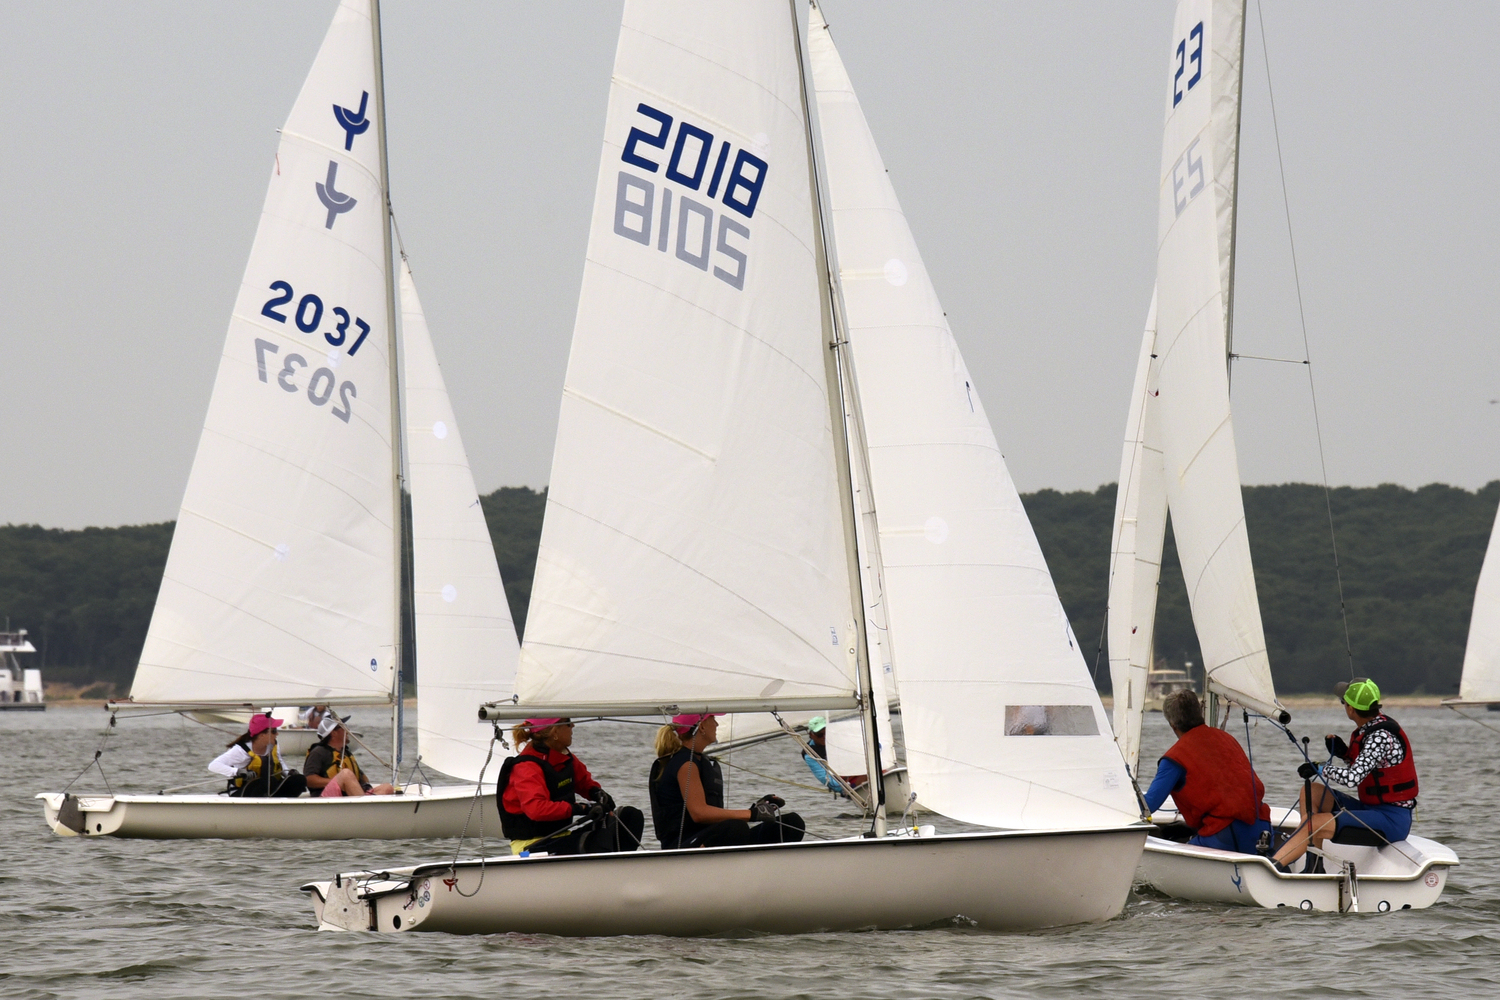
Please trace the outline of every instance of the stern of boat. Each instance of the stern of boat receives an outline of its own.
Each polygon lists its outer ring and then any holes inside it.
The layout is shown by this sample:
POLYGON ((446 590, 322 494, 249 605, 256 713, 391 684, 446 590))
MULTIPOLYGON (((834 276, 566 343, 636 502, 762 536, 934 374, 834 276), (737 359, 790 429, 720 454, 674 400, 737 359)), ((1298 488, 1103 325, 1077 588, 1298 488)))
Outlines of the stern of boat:
POLYGON ((76 796, 64 793, 38 793, 35 798, 42 800, 45 820, 58 836, 107 836, 119 830, 125 819, 125 806, 112 796, 76 796))

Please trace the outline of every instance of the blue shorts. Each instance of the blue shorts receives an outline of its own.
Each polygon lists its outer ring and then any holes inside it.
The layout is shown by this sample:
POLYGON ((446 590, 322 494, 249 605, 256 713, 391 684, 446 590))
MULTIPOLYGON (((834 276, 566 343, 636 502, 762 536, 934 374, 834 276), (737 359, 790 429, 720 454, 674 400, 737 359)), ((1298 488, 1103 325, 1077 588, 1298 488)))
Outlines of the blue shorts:
POLYGON ((1339 807, 1335 814, 1336 829, 1368 829, 1378 833, 1392 843, 1406 839, 1410 832, 1413 810, 1394 804, 1375 805, 1362 803, 1358 798, 1331 789, 1336 799, 1339 807))
POLYGON ((1191 845, 1207 847, 1247 854, 1255 854, 1257 843, 1263 831, 1270 835, 1271 827, 1270 822, 1262 820, 1252 825, 1238 821, 1232 821, 1230 825, 1218 833, 1207 836, 1195 836, 1188 841, 1191 845))

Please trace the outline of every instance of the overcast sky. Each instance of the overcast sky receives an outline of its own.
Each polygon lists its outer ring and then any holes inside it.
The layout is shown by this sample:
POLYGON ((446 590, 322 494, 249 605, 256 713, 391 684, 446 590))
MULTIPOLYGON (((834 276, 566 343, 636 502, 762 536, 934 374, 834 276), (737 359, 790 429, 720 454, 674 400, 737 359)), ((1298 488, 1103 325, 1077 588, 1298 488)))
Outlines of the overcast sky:
MULTIPOLYGON (((241 4, 0 2, 0 521, 73 528, 175 518, 267 182, 277 135, 332 16, 332 0, 241 4)), ((1129 388, 1155 269, 1156 188, 1173 3, 878 3, 826 0, 827 15, 935 284, 1021 490, 1093 488, 1116 478, 1129 388)), ((1500 348, 1495 319, 1500 216, 1494 62, 1500 47, 1500 4, 1266 2, 1264 16, 1316 384, 1331 482, 1482 485, 1500 474, 1500 348)), ((384 2, 392 197, 479 487, 545 485, 586 242, 619 10, 617 4, 384 2)), ((1300 360, 1303 350, 1255 1, 1251 2, 1245 78, 1236 350, 1300 360)), ((1320 479, 1305 367, 1241 360, 1233 375, 1242 474, 1247 484, 1320 479)))

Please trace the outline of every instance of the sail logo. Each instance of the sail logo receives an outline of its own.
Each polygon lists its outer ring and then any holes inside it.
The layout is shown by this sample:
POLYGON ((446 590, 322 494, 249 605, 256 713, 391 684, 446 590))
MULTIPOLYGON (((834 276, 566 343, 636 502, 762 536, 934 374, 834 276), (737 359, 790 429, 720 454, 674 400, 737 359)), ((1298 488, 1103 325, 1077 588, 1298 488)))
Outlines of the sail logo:
POLYGON ((332 229, 338 216, 353 209, 357 203, 356 199, 335 189, 338 162, 330 160, 325 182, 317 182, 315 186, 318 197, 327 210, 325 228, 332 229))
POLYGON ((355 137, 365 132, 370 127, 370 120, 366 114, 369 95, 367 91, 362 93, 358 109, 353 111, 336 104, 332 106, 336 121, 346 131, 345 150, 350 152, 355 137))
MULTIPOLYGON (((715 157, 715 135, 684 120, 676 120, 676 137, 666 162, 650 158, 649 147, 666 152, 675 117, 642 102, 636 112, 656 125, 653 129, 631 128, 620 157, 625 164, 663 177, 659 184, 628 170, 618 171, 613 230, 618 235, 664 254, 672 247, 676 258, 714 276, 737 290, 743 289, 748 263, 749 227, 723 210, 721 205, 747 221, 754 217, 768 170, 767 161, 748 149, 735 149, 727 139, 719 141, 715 157)), ((765 142, 757 138, 757 152, 764 152, 765 142)))

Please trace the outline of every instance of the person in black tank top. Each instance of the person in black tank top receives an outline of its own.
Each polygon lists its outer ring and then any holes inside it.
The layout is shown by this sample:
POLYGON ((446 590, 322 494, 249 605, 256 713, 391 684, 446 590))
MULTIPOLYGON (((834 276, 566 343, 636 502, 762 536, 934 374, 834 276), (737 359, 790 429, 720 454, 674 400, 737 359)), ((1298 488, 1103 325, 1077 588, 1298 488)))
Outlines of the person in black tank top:
POLYGON ((720 763, 701 752, 716 740, 717 726, 715 715, 678 715, 658 732, 656 747, 658 758, 651 767, 649 785, 653 824, 658 839, 664 849, 710 847, 802 841, 806 825, 798 814, 782 812, 784 801, 773 795, 765 795, 748 809, 725 809, 720 763))

